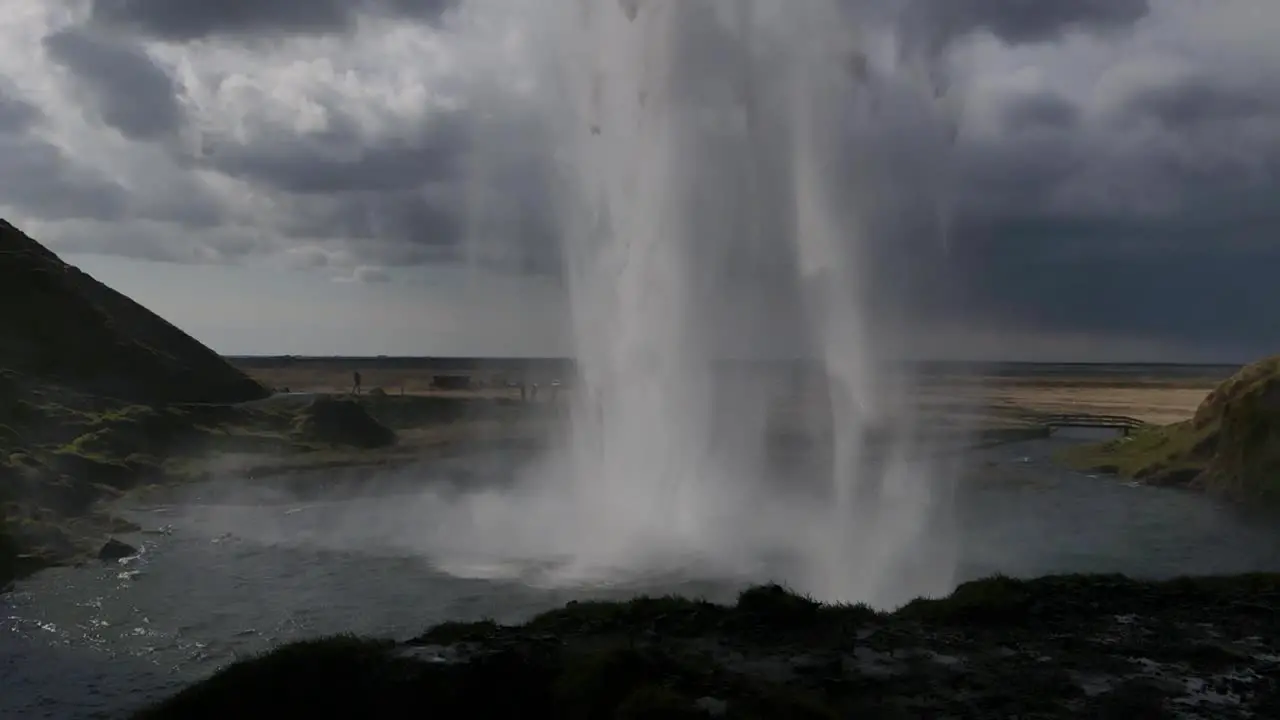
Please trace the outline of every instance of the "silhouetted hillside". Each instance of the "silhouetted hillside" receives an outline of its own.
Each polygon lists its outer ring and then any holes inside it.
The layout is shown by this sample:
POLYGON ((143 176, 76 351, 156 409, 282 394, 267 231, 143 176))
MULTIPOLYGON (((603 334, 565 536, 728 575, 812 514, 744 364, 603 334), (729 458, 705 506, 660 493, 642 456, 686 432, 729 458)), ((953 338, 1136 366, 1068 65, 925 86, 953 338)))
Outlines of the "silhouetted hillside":
POLYGON ((140 402, 236 402, 266 397, 267 391, 204 345, 145 308, 66 263, 6 221, 0 222, 0 366, 28 377, 64 385, 77 390, 140 402))

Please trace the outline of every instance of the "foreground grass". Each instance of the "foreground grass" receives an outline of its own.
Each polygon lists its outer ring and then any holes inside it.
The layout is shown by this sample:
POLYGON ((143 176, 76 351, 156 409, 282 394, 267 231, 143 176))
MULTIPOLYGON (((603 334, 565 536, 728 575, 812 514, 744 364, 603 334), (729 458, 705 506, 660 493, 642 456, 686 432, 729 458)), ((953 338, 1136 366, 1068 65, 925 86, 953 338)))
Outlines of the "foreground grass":
POLYGON ((516 627, 484 622, 442 624, 405 643, 340 636, 295 643, 235 664, 135 716, 140 719, 254 717, 297 718, 324 717, 768 718, 1069 717, 1174 717, 1177 710, 1199 717, 1275 717, 1280 708, 1280 620, 1274 610, 1280 600, 1280 574, 1142 582, 1118 576, 1059 576, 1028 580, 995 577, 963 585, 947 598, 917 600, 889 614, 858 606, 825 606, 774 585, 749 589, 730 607, 680 597, 638 598, 630 602, 575 602, 516 627))

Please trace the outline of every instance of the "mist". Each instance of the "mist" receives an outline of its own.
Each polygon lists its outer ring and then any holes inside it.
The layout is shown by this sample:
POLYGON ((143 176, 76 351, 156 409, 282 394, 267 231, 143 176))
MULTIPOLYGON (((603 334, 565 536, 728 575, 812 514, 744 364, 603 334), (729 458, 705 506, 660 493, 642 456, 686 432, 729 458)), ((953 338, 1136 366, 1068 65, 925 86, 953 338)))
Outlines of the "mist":
POLYGON ((596 584, 667 574, 783 582, 820 599, 890 606, 954 587, 958 541, 952 516, 956 460, 940 460, 915 406, 914 379, 899 366, 914 313, 912 290, 932 257, 946 256, 951 148, 959 101, 947 93, 943 54, 917 52, 903 15, 888 2, 861 9, 836 1, 710 0, 677 3, 491 2, 472 0, 449 23, 474 61, 466 210, 469 263, 547 272, 563 287, 576 369, 548 450, 495 472, 504 478, 440 489, 431 477, 419 477, 393 499, 348 501, 309 542, 412 553, 459 577, 510 577, 540 584, 596 584), (728 369, 724 360, 763 355, 809 360, 788 373, 728 369), (520 60, 495 65, 485 49, 499 45, 520 60))

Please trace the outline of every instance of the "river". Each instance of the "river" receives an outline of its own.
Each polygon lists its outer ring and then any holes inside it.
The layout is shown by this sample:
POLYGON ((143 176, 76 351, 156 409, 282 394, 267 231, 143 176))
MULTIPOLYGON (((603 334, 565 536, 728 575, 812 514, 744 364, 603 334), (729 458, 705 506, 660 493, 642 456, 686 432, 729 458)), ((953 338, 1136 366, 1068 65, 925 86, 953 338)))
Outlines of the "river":
MULTIPOLYGON (((751 578, 709 578, 695 570, 621 579, 606 585, 553 586, 537 582, 537 568, 513 575, 508 568, 469 567, 464 578, 437 567, 424 556, 390 545, 335 543, 352 517, 374 517, 378 508, 405 496, 403 485, 387 485, 374 494, 306 501, 276 495, 231 501, 197 489, 170 503, 126 507, 123 512, 156 533, 125 538, 143 551, 124 562, 48 570, 18 584, 16 591, 0 598, 0 718, 112 718, 173 691, 228 662, 288 640, 342 631, 406 638, 439 621, 489 618, 515 622, 574 599, 677 592, 728 601, 751 578)), ((1280 569, 1280 523, 1197 495, 1070 472, 1054 465, 1050 457, 1059 447, 1084 437, 1031 441, 981 451, 958 500, 962 578, 991 574, 1030 575, 1063 572, 1119 572, 1146 577, 1280 569)), ((457 487, 502 465, 492 459, 459 459, 421 472, 457 487)))

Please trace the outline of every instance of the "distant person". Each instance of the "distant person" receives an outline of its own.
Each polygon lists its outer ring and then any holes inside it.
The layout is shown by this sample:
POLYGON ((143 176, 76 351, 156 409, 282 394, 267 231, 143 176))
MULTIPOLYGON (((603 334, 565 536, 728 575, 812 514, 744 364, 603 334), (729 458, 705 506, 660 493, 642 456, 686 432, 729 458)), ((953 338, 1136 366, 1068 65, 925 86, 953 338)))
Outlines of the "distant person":
POLYGON ((353 380, 352 393, 356 395, 360 395, 361 389, 362 378, 359 371, 353 371, 353 380))

